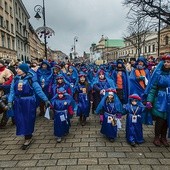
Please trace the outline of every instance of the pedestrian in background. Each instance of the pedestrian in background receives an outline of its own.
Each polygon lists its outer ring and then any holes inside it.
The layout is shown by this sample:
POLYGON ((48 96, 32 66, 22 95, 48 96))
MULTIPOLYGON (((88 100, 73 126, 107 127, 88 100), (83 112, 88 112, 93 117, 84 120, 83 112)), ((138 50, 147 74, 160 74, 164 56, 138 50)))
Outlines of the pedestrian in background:
MULTIPOLYGON (((50 98, 49 91, 48 92, 50 84, 50 83, 52 79, 52 75, 53 73, 49 62, 45 60, 44 59, 40 65, 40 66, 37 70, 36 75, 37 73, 37 78, 38 82, 46 96, 49 98, 50 98)), ((39 102, 40 111, 39 116, 44 116, 45 112, 45 104, 43 100, 42 102, 41 98, 39 102)))
MULTIPOLYGON (((12 82, 14 75, 10 69, 6 68, 4 60, 0 60, 0 98, 2 106, 1 108, 0 106, 1 111, 0 112, 2 111, 3 115, 0 122, 0 128, 4 128, 5 127, 7 123, 9 118, 8 118, 6 109, 3 109, 6 107, 2 105, 6 105, 7 103, 6 99, 9 92, 10 86, 12 82)), ((12 118, 12 123, 15 124, 14 118, 12 118)))

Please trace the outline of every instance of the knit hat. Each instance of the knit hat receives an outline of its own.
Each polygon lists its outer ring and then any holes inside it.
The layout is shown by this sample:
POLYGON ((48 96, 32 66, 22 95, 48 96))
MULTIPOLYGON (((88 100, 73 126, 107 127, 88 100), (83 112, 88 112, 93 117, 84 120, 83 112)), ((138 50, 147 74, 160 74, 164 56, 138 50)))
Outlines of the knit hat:
POLYGON ((27 73, 29 70, 29 66, 25 63, 21 64, 17 67, 25 73, 27 73))
POLYGON ((1 59, 0 62, 3 66, 5 64, 4 60, 1 59))

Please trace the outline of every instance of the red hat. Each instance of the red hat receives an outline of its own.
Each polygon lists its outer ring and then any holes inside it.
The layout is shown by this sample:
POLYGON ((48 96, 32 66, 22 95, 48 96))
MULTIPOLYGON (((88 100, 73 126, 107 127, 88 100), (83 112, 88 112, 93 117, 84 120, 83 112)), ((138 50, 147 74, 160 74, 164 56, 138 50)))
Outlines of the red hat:
POLYGON ((131 99, 141 100, 141 96, 140 98, 139 95, 135 94, 133 94, 128 97, 131 99))
POLYGON ((170 60, 170 54, 167 54, 163 56, 162 59, 163 60, 170 60))

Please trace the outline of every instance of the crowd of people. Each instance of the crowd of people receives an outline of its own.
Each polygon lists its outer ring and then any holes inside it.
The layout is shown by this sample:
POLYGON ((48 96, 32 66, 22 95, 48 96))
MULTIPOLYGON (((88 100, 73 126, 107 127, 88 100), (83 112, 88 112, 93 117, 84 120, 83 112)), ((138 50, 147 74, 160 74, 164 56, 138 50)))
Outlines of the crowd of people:
POLYGON ((23 151, 31 145, 35 124, 36 116, 47 116, 50 109, 53 113, 54 127, 54 135, 57 139, 58 144, 62 141, 62 138, 68 134, 71 123, 70 119, 74 116, 79 117, 79 121, 82 126, 86 125, 87 119, 90 115, 91 108, 93 114, 99 115, 99 121, 101 125, 101 133, 107 137, 112 143, 117 137, 118 130, 121 128, 121 117, 126 115, 126 137, 127 141, 131 146, 135 146, 144 142, 142 124, 152 125, 155 120, 155 136, 153 142, 155 146, 162 146, 169 147, 167 139, 170 134, 167 129, 170 127, 170 55, 165 55, 160 59, 155 59, 151 56, 148 58, 141 56, 136 59, 132 57, 129 63, 120 59, 106 64, 97 65, 95 64, 57 62, 44 60, 35 60, 24 62, 26 63, 0 60, 0 111, 2 115, 0 124, 0 128, 5 127, 10 117, 13 123, 16 127, 16 135, 20 136, 24 136, 25 140, 22 146, 23 151))

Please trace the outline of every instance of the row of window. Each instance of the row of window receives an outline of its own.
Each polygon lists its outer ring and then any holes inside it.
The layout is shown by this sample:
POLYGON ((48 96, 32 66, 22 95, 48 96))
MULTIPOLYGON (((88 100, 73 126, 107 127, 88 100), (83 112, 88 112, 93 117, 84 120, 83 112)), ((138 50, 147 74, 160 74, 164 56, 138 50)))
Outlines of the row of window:
POLYGON ((1 32, 1 46, 9 49, 15 50, 15 42, 14 38, 13 38, 9 35, 7 35, 3 32, 1 32))
POLYGON ((4 20, 3 16, 0 16, 0 27, 5 28, 5 29, 13 34, 14 34, 14 26, 11 22, 11 25, 8 20, 4 20))
POLYGON ((15 13, 19 18, 19 20, 20 18, 25 25, 27 21, 27 18, 25 17, 23 12, 21 12, 21 8, 16 4, 18 3, 15 3, 15 13))
POLYGON ((16 19, 16 31, 22 35, 22 36, 27 37, 28 37, 28 31, 26 31, 26 25, 24 25, 20 22, 18 21, 20 20, 16 19))
MULTIPOLYGON (((13 17, 13 9, 11 5, 8 5, 7 1, 4 2, 4 0, 0 0, 0 6, 5 9, 5 11, 7 14, 10 14, 13 17), (4 2, 4 3, 3 2, 4 2)), ((10 0, 11 2, 10 4, 12 4, 12 1, 10 0)))
MULTIPOLYGON (((6 34, 3 32, 1 32, 1 46, 5 48, 12 49, 10 50, 15 50, 15 39, 11 37, 11 36, 6 34)), ((24 42, 20 40, 17 40, 17 48, 22 51, 28 52, 28 46, 24 45, 24 42)))
MULTIPOLYGON (((143 47, 145 48, 141 48, 141 50, 143 53, 147 53, 156 52, 155 44, 151 45, 150 45, 143 47)), ((123 55, 132 54, 136 54, 137 52, 137 50, 136 50, 130 49, 132 50, 122 51, 118 53, 122 56, 123 55)))
POLYGON ((29 50, 28 45, 25 45, 24 42, 18 39, 17 41, 17 45, 18 49, 17 51, 22 51, 28 53, 29 53, 29 50))

